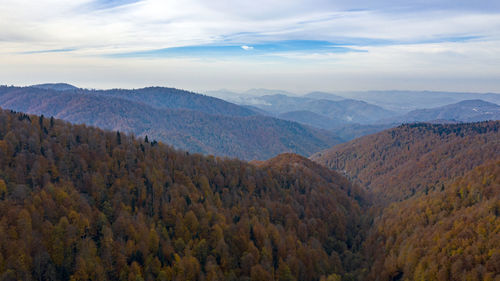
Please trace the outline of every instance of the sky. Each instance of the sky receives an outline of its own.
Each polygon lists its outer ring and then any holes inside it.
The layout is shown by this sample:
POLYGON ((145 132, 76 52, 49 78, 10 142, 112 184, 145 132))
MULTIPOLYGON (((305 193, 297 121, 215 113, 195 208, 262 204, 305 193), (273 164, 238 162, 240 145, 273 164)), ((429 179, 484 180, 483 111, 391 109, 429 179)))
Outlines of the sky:
POLYGON ((50 82, 64 82, 87 88, 136 88, 148 86, 167 86, 202 92, 221 88, 242 91, 252 88, 280 89, 298 93, 313 91, 392 90, 428 90, 474 92, 500 92, 500 0, 417 0, 411 1, 373 0, 265 0, 240 1, 230 0, 37 0, 0 0, 0 85, 27 85, 50 82))

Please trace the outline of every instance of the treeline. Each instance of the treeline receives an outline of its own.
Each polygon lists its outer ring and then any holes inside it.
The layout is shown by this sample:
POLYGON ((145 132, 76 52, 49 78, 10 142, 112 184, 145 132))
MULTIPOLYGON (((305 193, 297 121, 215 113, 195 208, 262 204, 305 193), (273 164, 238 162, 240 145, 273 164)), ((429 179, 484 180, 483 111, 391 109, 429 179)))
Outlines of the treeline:
POLYGON ((361 209, 369 201, 362 191, 339 175, 301 157, 287 154, 256 166, 237 160, 191 155, 155 141, 138 139, 118 132, 112 132, 47 118, 0 110, 0 280, 321 280, 358 280, 367 270, 368 266, 359 251, 366 232, 365 221, 361 209))

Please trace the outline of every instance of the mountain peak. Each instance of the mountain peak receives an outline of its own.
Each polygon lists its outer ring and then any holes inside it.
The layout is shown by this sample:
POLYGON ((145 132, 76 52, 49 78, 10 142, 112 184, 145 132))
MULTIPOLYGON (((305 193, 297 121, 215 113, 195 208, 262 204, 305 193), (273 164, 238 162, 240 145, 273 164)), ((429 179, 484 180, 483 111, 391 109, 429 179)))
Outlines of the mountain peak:
POLYGON ((50 90, 63 91, 70 90, 74 90, 79 88, 77 87, 67 83, 45 83, 43 84, 38 84, 30 86, 30 87, 43 89, 50 90))
POLYGON ((473 106, 481 106, 496 107, 500 108, 500 105, 494 104, 496 103, 489 102, 479 99, 474 99, 470 100, 466 100, 453 104, 456 105, 462 105, 473 106))

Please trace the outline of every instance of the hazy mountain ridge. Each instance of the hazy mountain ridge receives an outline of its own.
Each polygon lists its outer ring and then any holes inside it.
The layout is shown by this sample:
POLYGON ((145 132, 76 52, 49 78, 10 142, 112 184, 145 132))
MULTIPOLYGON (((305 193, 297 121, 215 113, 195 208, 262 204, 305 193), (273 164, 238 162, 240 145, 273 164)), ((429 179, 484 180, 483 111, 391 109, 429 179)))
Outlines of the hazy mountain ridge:
POLYGON ((457 103, 435 108, 414 110, 402 116, 384 120, 380 122, 395 123, 395 122, 402 123, 423 122, 437 120, 441 120, 461 122, 474 122, 490 120, 500 120, 500 105, 480 100, 465 100, 457 103))
MULTIPOLYGON (((377 106, 361 101, 349 99, 343 99, 334 101, 330 100, 293 96, 289 96, 282 94, 273 94, 275 95, 254 96, 241 100, 239 103, 253 106, 274 114, 277 116, 291 116, 291 112, 302 112, 307 111, 324 116, 330 119, 332 123, 324 124, 321 128, 332 128, 338 125, 357 123, 366 124, 375 122, 377 120, 394 116, 397 114, 377 106)), ((306 123, 312 125, 311 123, 306 123)))
MULTIPOLYGON (((495 102, 500 103, 500 94, 484 94, 419 91, 378 91, 356 92, 342 92, 334 94, 325 92, 312 92, 302 96, 270 90, 252 91, 253 95, 232 92, 227 90, 222 92, 225 98, 232 100, 239 104, 247 104, 249 108, 258 108, 276 117, 331 131, 346 141, 352 140, 353 138, 376 132, 405 123, 418 122, 443 123, 472 122, 500 119, 497 104, 480 100, 481 98, 495 102), (259 93, 275 93, 272 95, 257 96, 259 93), (466 100, 475 99, 475 102, 466 100)), ((217 94, 217 90, 210 93, 217 94)))
POLYGON ((342 121, 332 119, 328 117, 311 111, 303 110, 299 110, 297 111, 293 111, 282 113, 277 116, 278 118, 297 122, 310 125, 316 127, 328 130, 331 130, 338 127, 342 125, 342 121))
MULTIPOLYGON (((466 100, 474 100, 478 99, 493 103, 500 105, 500 93, 479 93, 457 92, 429 91, 393 90, 361 91, 341 91, 323 92, 315 91, 303 94, 289 93, 285 91, 270 90, 262 91, 263 95, 269 95, 266 93, 277 94, 283 94, 292 97, 299 97, 313 99, 319 99, 335 101, 346 99, 352 99, 362 101, 379 106, 387 110, 396 112, 403 114, 413 110, 431 108, 443 106, 466 100)), ((246 95, 245 92, 237 92, 226 90, 219 91, 207 91, 206 94, 217 96, 224 99, 231 99, 231 97, 236 97, 231 101, 239 104, 244 102, 245 98, 255 98, 259 95, 246 95)))
POLYGON ((121 89, 105 90, 95 91, 94 94, 109 96, 130 100, 136 102, 144 103, 156 108, 165 109, 187 109, 216 115, 239 116, 250 116, 260 114, 251 110, 220 99, 202 95, 187 91, 173 88, 159 87, 148 87, 146 88, 129 90, 121 89))
MULTIPOLYGON (((205 153, 249 159, 266 159, 283 152, 293 152, 308 155, 342 141, 331 133, 291 122, 264 116, 226 116, 222 113, 217 115, 192 110, 159 108, 162 104, 154 108, 146 103, 132 101, 141 94, 132 94, 127 99, 118 95, 122 90, 108 92, 104 91, 80 90, 58 91, 27 87, 0 87, 0 107, 29 113, 53 116, 75 123, 83 123, 103 128, 133 133, 138 136, 148 135, 151 139, 161 140, 176 147, 194 152, 205 153)), ((213 98, 207 98, 208 103, 205 107, 212 111, 218 109, 209 107, 213 104, 213 98)), ((248 109, 229 111, 238 114, 252 112, 248 109)), ((188 97, 195 96, 197 100, 202 100, 206 97, 189 93, 188 97)), ((227 102, 219 101, 224 106, 218 110, 225 110, 227 102)), ((189 101, 185 99, 179 104, 184 104, 189 101)), ((239 108, 236 104, 230 108, 239 108)), ((150 102, 155 98, 154 94, 150 102)))
POLYGON ((79 89, 79 88, 70 84, 64 83, 47 83, 43 84, 39 84, 30 86, 32 87, 49 90, 55 90, 59 91, 74 90, 79 89))
POLYGON ((392 110, 406 113, 412 110, 438 107, 455 103, 466 100, 472 100, 479 99, 500 105, 500 94, 494 93, 474 93, 452 92, 426 91, 410 91, 395 90, 391 91, 375 91, 353 92, 339 92, 334 94, 349 98, 361 100, 392 110))
POLYGON ((313 91, 303 96, 309 98, 324 100, 327 100, 338 101, 346 99, 347 98, 339 95, 336 95, 331 93, 318 91, 313 91))

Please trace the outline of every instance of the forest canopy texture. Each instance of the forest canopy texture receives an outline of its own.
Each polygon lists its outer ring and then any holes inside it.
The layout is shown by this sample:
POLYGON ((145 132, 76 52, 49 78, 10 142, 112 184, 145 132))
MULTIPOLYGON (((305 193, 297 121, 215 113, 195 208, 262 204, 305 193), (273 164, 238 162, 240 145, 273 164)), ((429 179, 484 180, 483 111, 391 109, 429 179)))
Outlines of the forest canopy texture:
POLYGON ((288 154, 254 165, 239 161, 190 154, 146 138, 140 140, 118 132, 112 132, 47 118, 0 110, 0 280, 315 280, 345 276, 356 277, 365 266, 358 251, 364 238, 362 208, 368 202, 361 190, 337 173, 297 155, 288 154))
POLYGON ((296 154, 283 154, 266 161, 246 162, 187 153, 147 138, 140 139, 118 132, 112 132, 44 117, 0 110, 0 280, 382 280, 500 280, 500 150, 499 121, 446 125, 410 124, 359 139, 314 156, 315 160, 348 176, 355 184, 339 173, 296 154))
POLYGON ((375 207, 371 209, 373 220, 363 248, 371 268, 365 280, 500 280, 500 120, 474 123, 452 124, 407 124, 372 135, 360 138, 314 155, 313 159, 345 174, 352 180, 362 185, 371 195, 374 200, 375 207))

